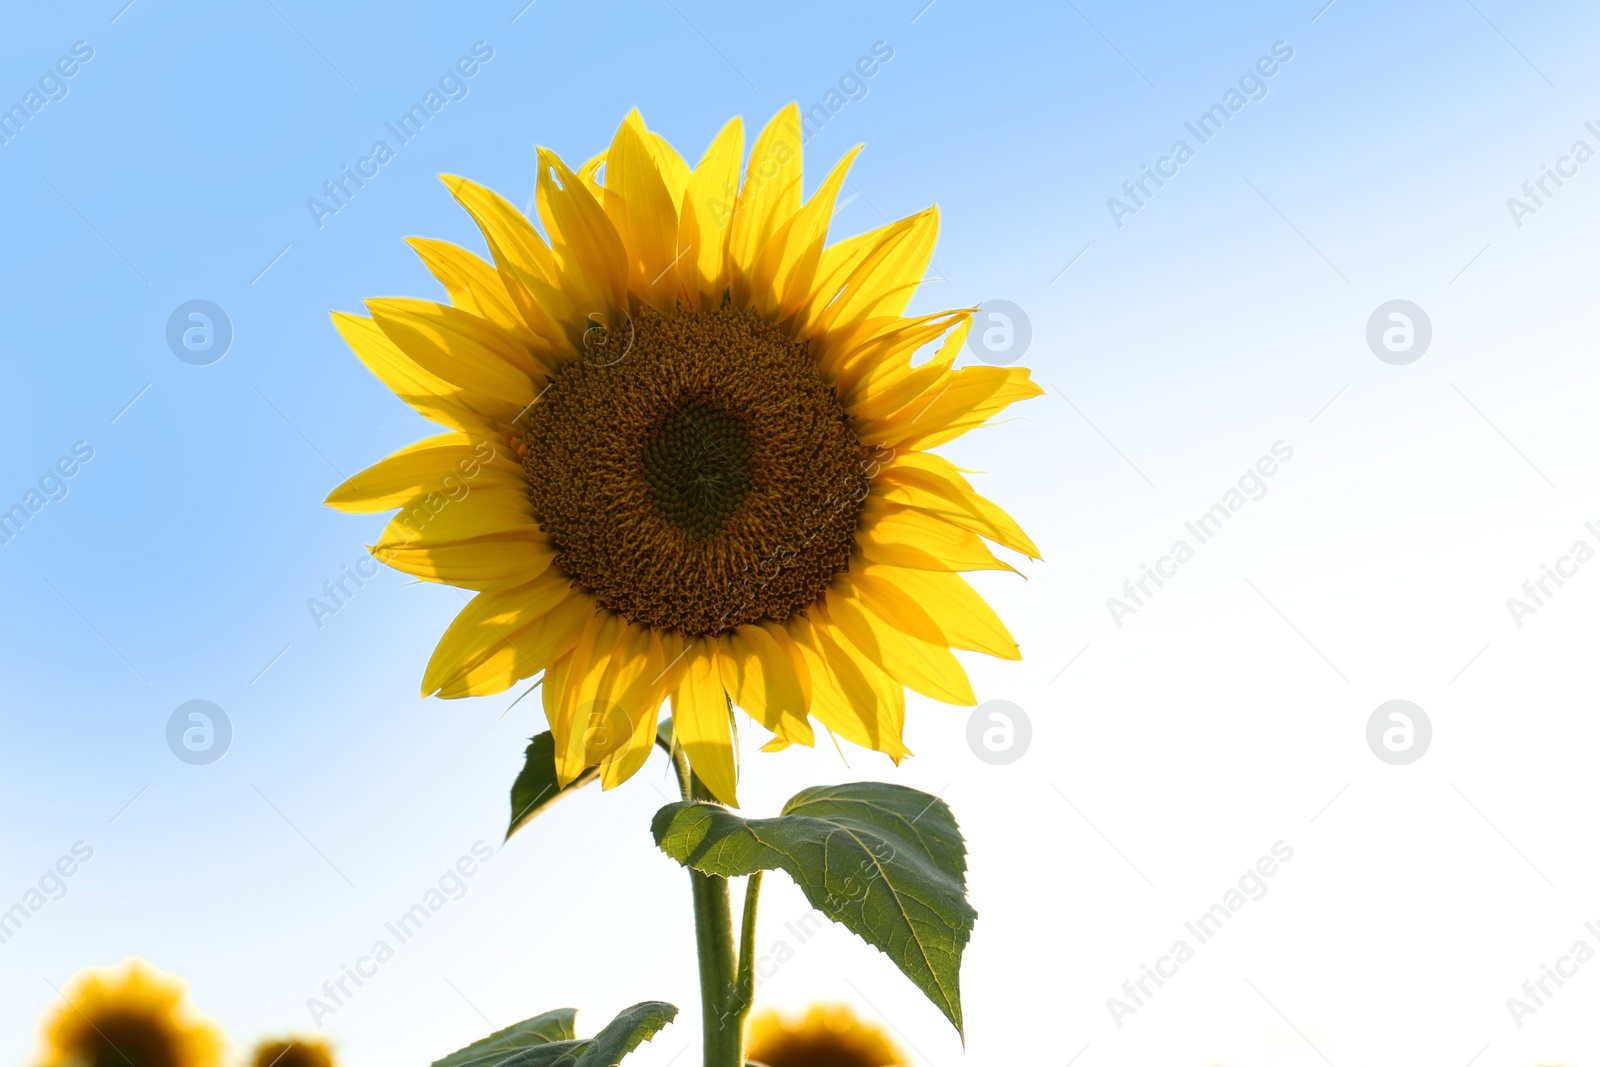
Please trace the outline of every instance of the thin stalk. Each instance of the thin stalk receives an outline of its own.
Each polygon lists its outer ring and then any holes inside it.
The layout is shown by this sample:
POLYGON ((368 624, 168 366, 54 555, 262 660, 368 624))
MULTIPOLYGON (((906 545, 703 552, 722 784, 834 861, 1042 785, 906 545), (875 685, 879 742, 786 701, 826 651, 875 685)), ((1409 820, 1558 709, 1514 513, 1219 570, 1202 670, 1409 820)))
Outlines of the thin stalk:
POLYGON ((754 990, 754 963, 756 918, 763 871, 757 871, 747 878, 745 890, 734 1001, 737 1008, 741 1030, 753 1002, 754 990))
MULTIPOLYGON (((738 962, 736 958, 728 881, 722 877, 704 874, 690 867, 701 990, 704 1067, 743 1067, 743 1023, 749 1004, 740 1007, 737 990, 738 962)), ((672 757, 685 800, 716 801, 690 769, 680 746, 674 746, 672 757)), ((753 916, 746 921, 753 924, 753 916)))

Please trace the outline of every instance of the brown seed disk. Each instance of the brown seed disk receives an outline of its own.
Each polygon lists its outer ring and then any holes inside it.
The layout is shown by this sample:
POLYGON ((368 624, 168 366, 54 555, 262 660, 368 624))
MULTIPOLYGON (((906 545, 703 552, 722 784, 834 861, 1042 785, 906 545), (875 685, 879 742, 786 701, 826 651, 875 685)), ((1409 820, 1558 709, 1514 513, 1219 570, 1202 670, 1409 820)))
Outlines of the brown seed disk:
POLYGON ((527 417, 525 467, 536 517, 555 546, 557 566, 605 606, 633 622, 694 635, 717 633, 761 619, 785 620, 819 598, 832 578, 848 568, 856 524, 867 495, 866 451, 807 347, 749 309, 659 312, 642 306, 627 326, 611 332, 591 330, 584 357, 563 364, 527 417))
POLYGON ((156 1020, 136 1011, 114 1009, 98 1015, 92 1023, 94 1033, 86 1035, 80 1061, 91 1064, 155 1063, 178 1063, 180 1051, 169 1028, 156 1020))

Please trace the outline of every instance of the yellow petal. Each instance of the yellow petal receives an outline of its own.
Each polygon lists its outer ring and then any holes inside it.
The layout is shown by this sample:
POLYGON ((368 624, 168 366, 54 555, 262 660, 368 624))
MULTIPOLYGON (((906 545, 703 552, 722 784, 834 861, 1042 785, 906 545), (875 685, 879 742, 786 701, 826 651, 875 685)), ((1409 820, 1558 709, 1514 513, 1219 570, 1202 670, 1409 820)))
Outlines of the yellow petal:
POLYGON ((626 249, 630 290, 660 311, 670 311, 674 306, 678 279, 670 273, 676 254, 678 220, 672 197, 659 171, 649 136, 636 109, 631 110, 618 130, 607 155, 603 205, 626 249))
POLYGON ((482 664, 498 651, 509 648, 511 665, 520 660, 526 669, 519 677, 527 677, 543 668, 554 655, 566 651, 547 633, 544 640, 530 640, 527 631, 568 600, 585 595, 573 589, 569 580, 552 568, 534 581, 502 590, 477 594, 459 613, 438 642, 423 676, 423 696, 428 696, 482 664))
POLYGON ((419 579, 483 591, 502 589, 531 581, 544 573, 554 558, 545 536, 534 526, 517 532, 443 544, 372 546, 370 550, 379 561, 419 579))
MULTIPOLYGON (((553 709, 547 701, 546 708, 554 744, 554 753, 558 782, 562 786, 570 784, 591 764, 585 759, 584 738, 589 727, 588 714, 594 708, 594 696, 616 649, 618 633, 627 625, 619 616, 603 609, 587 617, 567 662, 560 692, 553 709)), ((548 696, 549 682, 547 674, 546 691, 548 696)))
POLYGON ((500 421, 510 424, 536 396, 531 377, 535 370, 525 349, 519 352, 509 337, 485 320, 454 308, 426 301, 390 298, 366 301, 375 322, 396 346, 425 370, 453 384, 469 397, 476 409, 492 412, 500 421))
POLYGON ((881 240, 867 251, 850 273, 837 297, 816 315, 814 331, 841 329, 876 316, 896 316, 904 311, 926 271, 937 237, 939 212, 935 206, 891 225, 881 240))
POLYGON ((809 746, 815 742, 813 732, 806 718, 806 699, 787 654, 776 642, 768 631, 758 626, 746 625, 718 636, 718 662, 723 684, 732 701, 777 736, 809 746))
POLYGON ((714 642, 697 637, 685 658, 686 669, 672 697, 674 728, 694 773, 718 801, 737 808, 736 778, 730 717, 714 642))
POLYGON ((508 366, 527 376, 546 373, 547 368, 535 360, 517 329, 507 329, 473 312, 431 301, 403 298, 383 298, 366 302, 381 328, 405 351, 412 351, 407 339, 414 335, 424 342, 421 347, 430 355, 436 348, 448 353, 447 366, 455 367, 480 361, 488 367, 485 373, 500 374, 508 366), (403 328, 405 337, 390 331, 393 324, 403 328))
MULTIPOLYGON (((914 366, 908 360, 875 370, 872 380, 852 383, 849 410, 864 426, 895 415, 916 401, 924 411, 940 393, 930 388, 949 374, 970 330, 972 322, 970 313, 962 311, 960 320, 932 357, 914 366)), ((880 320, 869 320, 860 330, 880 320)), ((855 370, 855 360, 850 367, 855 370)))
POLYGON ((689 180, 690 172, 686 162, 673 146, 658 133, 650 132, 650 146, 658 168, 671 196, 675 212, 681 202, 689 180))
POLYGON ((902 631, 927 641, 1007 659, 1022 659, 1017 644, 992 608, 958 573, 898 568, 870 564, 850 571, 850 582, 882 609, 878 612, 902 631))
POLYGON ((609 326, 620 327, 627 315, 627 258, 622 241, 602 207, 585 186, 555 154, 540 147, 536 197, 542 221, 550 235, 559 272, 560 287, 576 311, 575 318, 565 324, 572 344, 581 350, 583 333, 591 316, 598 317, 609 326))
POLYGON ((853 160, 860 150, 858 145, 842 158, 809 201, 784 224, 762 250, 750 275, 749 303, 771 319, 784 320, 800 307, 810 295, 839 191, 853 160))
POLYGON ((473 182, 453 175, 441 175, 441 179, 455 198, 469 213, 482 231, 497 265, 515 276, 528 275, 553 283, 556 279, 555 259, 550 249, 525 216, 497 193, 473 182))
MULTIPOLYGON (((386 526, 374 551, 381 551, 402 547, 415 548, 466 541, 484 537, 525 533, 538 528, 524 482, 505 489, 481 486, 475 491, 463 484, 466 493, 453 500, 442 494, 432 493, 402 509, 386 526)), ((542 535, 534 540, 548 543, 542 535)))
POLYGON ((408 238, 407 242, 419 255, 429 270, 445 288, 453 306, 488 320, 513 336, 532 337, 507 290, 503 277, 493 266, 467 251, 447 242, 420 238, 408 238))
POLYGON ((441 179, 478 225, 485 238, 507 293, 527 328, 559 354, 571 355, 570 349, 564 349, 566 335, 558 325, 557 308, 547 299, 541 301, 540 297, 555 291, 558 275, 554 255, 528 220, 514 206, 492 191, 459 177, 444 174, 441 179))
POLYGON ((1005 511, 976 492, 954 465, 942 457, 925 452, 910 451, 897 454, 877 475, 878 487, 874 493, 885 501, 915 506, 1034 559, 1040 558, 1037 547, 1005 511))
POLYGON ((919 509, 888 503, 870 495, 863 510, 856 538, 859 552, 868 561, 913 569, 949 571, 1014 569, 995 557, 981 539, 971 532, 919 509))
POLYGON ((497 415, 504 408, 492 400, 468 394, 459 386, 425 369, 397 346, 371 319, 346 313, 333 313, 331 317, 341 336, 365 366, 387 387, 425 418, 452 429, 499 437, 509 423, 497 415))
POLYGON ((552 611, 511 636, 506 642, 481 661, 442 684, 436 695, 443 699, 491 695, 498 693, 544 669, 568 654, 576 642, 584 621, 595 610, 592 601, 581 595, 564 602, 552 611))
POLYGON ((540 685, 541 704, 552 735, 558 783, 568 784, 584 771, 582 766, 577 767, 570 777, 563 779, 563 761, 568 724, 561 711, 573 662, 578 655, 591 626, 599 623, 600 611, 590 613, 579 627, 571 649, 557 658, 545 669, 540 685))
POLYGON ((599 172, 606 164, 608 152, 602 151, 589 159, 576 171, 577 175, 584 185, 597 200, 603 200, 604 187, 601 181, 599 172))
POLYGON ((676 273, 690 304, 699 310, 713 310, 720 307, 727 280, 726 250, 728 226, 737 205, 743 136, 741 119, 735 117, 724 126, 689 178, 680 206, 676 273))
POLYGON ((463 495, 475 486, 508 486, 524 475, 511 450, 488 439, 462 433, 450 433, 423 439, 405 447, 345 481, 327 497, 325 504, 347 512, 376 512, 404 506, 434 493, 444 498, 463 495))
POLYGON ((676 688, 687 668, 688 657, 693 648, 694 640, 676 631, 663 631, 659 634, 662 645, 664 664, 659 682, 664 693, 669 693, 676 688))
POLYGON ((763 630, 787 660, 801 692, 802 706, 808 710, 811 702, 811 685, 810 672, 805 658, 788 629, 783 624, 769 619, 753 624, 758 628, 763 630))
POLYGON ((602 788, 608 790, 631 778, 648 760, 656 743, 662 695, 657 695, 654 701, 642 708, 627 746, 600 763, 602 788))
POLYGON ((825 247, 813 283, 813 291, 797 317, 797 333, 801 336, 812 336, 816 332, 817 318, 837 296, 856 267, 876 246, 898 226, 905 226, 908 220, 901 220, 825 247))
POLYGON ((627 722, 630 728, 626 743, 604 757, 601 766, 603 789, 610 789, 631 777, 648 760, 656 740, 660 706, 667 692, 662 682, 664 674, 664 655, 659 633, 644 627, 637 627, 646 637, 647 651, 639 660, 640 669, 636 675, 619 680, 611 699, 627 710, 627 722))
POLYGON ((927 383, 947 371, 965 338, 971 314, 966 310, 939 312, 913 318, 873 318, 851 329, 827 335, 825 343, 817 346, 819 361, 832 378, 844 408, 860 420, 890 416, 924 391, 927 383), (912 365, 915 353, 923 346, 949 332, 949 336, 933 358, 912 365))
POLYGON ((732 293, 735 304, 750 304, 751 285, 750 280, 759 256, 769 241, 801 207, 801 135, 798 106, 792 102, 777 113, 757 138, 746 170, 744 182, 730 223, 728 253, 732 293))
MULTIPOLYGON (((648 628, 607 612, 610 617, 601 621, 587 662, 575 661, 575 670, 581 668, 581 679, 574 673, 575 688, 569 684, 568 698, 576 703, 562 705, 570 726, 564 747, 567 760, 590 768, 611 762, 611 785, 619 784, 627 776, 621 773, 631 764, 636 769, 644 759, 630 760, 626 757, 647 734, 642 722, 648 717, 653 722, 662 694, 653 681, 661 674, 661 649, 659 637, 648 628)), ((648 756, 647 746, 641 756, 648 756)))
POLYGON ((852 583, 847 576, 832 583, 824 600, 811 608, 833 623, 854 648, 896 681, 933 699, 959 706, 972 706, 977 703, 964 670, 946 646, 931 643, 898 628, 889 621, 892 609, 852 583))
POLYGON ((869 423, 860 433, 863 443, 892 445, 909 450, 925 450, 949 441, 986 422, 1012 403, 1039 395, 1044 391, 1031 378, 1028 369, 984 366, 968 366, 956 370, 929 384, 924 394, 928 400, 918 397, 892 416, 869 423))
POLYGON ((904 689, 875 666, 840 645, 829 623, 796 615, 784 624, 806 666, 810 681, 810 713, 833 732, 854 743, 886 754, 896 762, 910 753, 903 743, 904 689))

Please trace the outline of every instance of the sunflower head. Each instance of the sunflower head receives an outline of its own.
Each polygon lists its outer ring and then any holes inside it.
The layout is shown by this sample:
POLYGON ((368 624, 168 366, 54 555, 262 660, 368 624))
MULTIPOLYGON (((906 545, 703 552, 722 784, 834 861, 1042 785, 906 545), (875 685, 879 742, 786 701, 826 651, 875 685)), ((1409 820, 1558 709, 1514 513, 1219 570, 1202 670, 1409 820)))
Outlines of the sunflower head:
POLYGON ((450 698, 496 693, 539 672, 562 785, 597 766, 608 789, 629 777, 650 754, 660 705, 670 698, 675 732, 695 772, 719 800, 736 804, 731 704, 772 732, 767 748, 815 744, 812 723, 897 760, 909 753, 902 739, 906 687, 952 705, 977 703, 953 648, 1020 659, 1015 641, 959 572, 1011 568, 990 551, 990 541, 1032 558, 1038 550, 1004 511, 976 493, 956 466, 931 451, 1040 391, 1023 368, 954 365, 971 323, 971 309, 905 314, 931 258, 939 220, 935 208, 830 245, 826 237, 854 150, 803 200, 799 110, 791 104, 765 126, 746 161, 741 121, 728 122, 694 168, 630 112, 607 149, 576 170, 541 148, 536 193, 540 229, 496 193, 458 177, 444 181, 485 235, 491 263, 443 241, 411 241, 450 301, 369 300, 370 317, 335 314, 335 325, 369 370, 445 432, 405 448, 334 490, 327 503, 351 511, 400 510, 371 551, 396 570, 478 593, 446 631, 423 675, 423 694, 450 698))
POLYGON ((197 1013, 189 1002, 186 983, 174 976, 163 974, 143 960, 131 959, 114 968, 91 968, 76 975, 62 991, 61 1002, 53 1007, 41 1022, 41 1047, 36 1067, 217 1067, 223 1060, 226 1038, 220 1027, 197 1013))
POLYGON ((841 1004, 813 1004, 800 1019, 790 1019, 770 1009, 755 1013, 748 1022, 746 1060, 764 1067, 901 1067, 912 1062, 880 1028, 860 1020, 849 1007, 841 1004))
POLYGON ((288 1038, 288 1039, 264 1041, 257 1045, 251 1055, 251 1067, 335 1067, 331 1048, 326 1042, 315 1038, 288 1038))

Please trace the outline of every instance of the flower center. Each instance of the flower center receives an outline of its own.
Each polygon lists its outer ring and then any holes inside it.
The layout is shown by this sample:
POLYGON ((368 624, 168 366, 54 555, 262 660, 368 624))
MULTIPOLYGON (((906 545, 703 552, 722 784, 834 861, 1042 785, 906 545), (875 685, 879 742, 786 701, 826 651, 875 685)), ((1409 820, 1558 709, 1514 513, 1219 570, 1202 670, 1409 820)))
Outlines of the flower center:
POLYGON ((94 1032, 83 1034, 83 1044, 75 1050, 76 1060, 89 1067, 121 1067, 125 1064, 176 1064, 181 1062, 176 1036, 170 1023, 134 1012, 114 1010, 106 1014, 98 1014, 91 1024, 94 1032))
POLYGON ((642 459, 645 478, 660 517, 693 537, 704 538, 724 528, 752 484, 749 468, 750 445, 743 419, 693 396, 667 411, 645 442, 642 459))
POLYGON ((527 417, 524 464, 536 518, 553 543, 558 567, 605 606, 634 622, 696 635, 717 633, 764 618, 782 621, 817 600, 835 575, 847 569, 858 518, 867 495, 867 456, 831 386, 824 381, 806 345, 749 310, 659 312, 646 306, 621 331, 591 331, 584 356, 560 367, 527 417))

